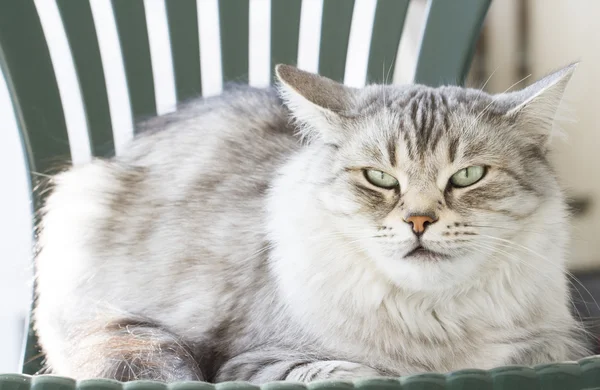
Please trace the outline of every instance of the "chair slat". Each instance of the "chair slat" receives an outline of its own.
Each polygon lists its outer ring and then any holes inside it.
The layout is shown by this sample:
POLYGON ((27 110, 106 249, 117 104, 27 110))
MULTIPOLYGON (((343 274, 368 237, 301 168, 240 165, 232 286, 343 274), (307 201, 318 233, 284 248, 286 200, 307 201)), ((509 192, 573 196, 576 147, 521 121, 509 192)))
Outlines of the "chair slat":
POLYGON ((58 5, 71 50, 78 77, 86 111, 93 155, 106 157, 114 155, 114 144, 108 99, 99 46, 89 3, 85 1, 57 0, 58 5))
POLYGON ((271 38, 271 31, 270 27, 271 15, 271 0, 249 0, 249 17, 248 48, 249 52, 248 59, 248 84, 253 87, 262 88, 269 87, 272 83, 271 60, 271 52, 270 48, 271 38))
POLYGON ((173 112, 177 109, 177 100, 173 61, 172 50, 166 4, 166 0, 144 0, 144 6, 146 22, 146 28, 150 50, 151 64, 155 93, 155 101, 157 114, 162 115, 173 112))
POLYGON ((179 102, 184 101, 190 98, 201 94, 201 78, 197 11, 196 0, 178 0, 176 1, 166 1, 167 12, 172 49, 173 62, 175 77, 177 97, 179 102))
POLYGON ((323 0, 303 0, 301 6, 300 23, 298 40, 297 67, 303 70, 314 73, 318 73, 319 65, 319 51, 321 43, 321 28, 323 12, 323 0))
POLYGON ((112 2, 105 0, 89 0, 90 7, 98 42, 108 97, 114 143, 115 154, 119 155, 134 137, 134 127, 133 118, 125 68, 112 2))
POLYGON ((248 82, 248 52, 249 12, 249 0, 219 0, 219 13, 223 80, 226 82, 248 82))
POLYGON ((271 0, 271 72, 278 63, 293 65, 297 65, 298 45, 302 0, 288 0, 284 1, 276 0, 271 0))
POLYGON ((321 38, 319 56, 319 74, 337 81, 343 81, 345 69, 346 58, 354 4, 354 0, 324 0, 321 27, 321 38))
POLYGON ((427 21, 421 43, 415 76, 415 82, 435 86, 447 84, 463 84, 469 69, 477 40, 486 14, 490 4, 491 0, 429 0, 427 21))
POLYGON ((393 71, 395 68, 395 62, 401 36, 409 3, 409 0, 378 0, 377 5, 371 40, 367 74, 367 83, 390 83, 393 79, 393 71))
POLYGON ((4 68, 14 89, 15 99, 18 103, 20 126, 24 133, 24 139, 30 154, 30 169, 35 172, 45 174, 62 167, 70 158, 69 141, 59 92, 52 64, 37 12, 32 0, 22 0, 14 2, 0 2, 0 43, 3 53, 4 68))
POLYGON ((143 0, 129 0, 125 1, 113 0, 112 3, 123 56, 133 116, 135 121, 146 117, 156 115, 156 103, 149 44, 143 0))
POLYGON ((75 66, 67 36, 56 1, 34 0, 53 66, 61 100, 68 134, 71 154, 71 161, 73 165, 85 164, 90 161, 92 157, 87 118, 75 66))

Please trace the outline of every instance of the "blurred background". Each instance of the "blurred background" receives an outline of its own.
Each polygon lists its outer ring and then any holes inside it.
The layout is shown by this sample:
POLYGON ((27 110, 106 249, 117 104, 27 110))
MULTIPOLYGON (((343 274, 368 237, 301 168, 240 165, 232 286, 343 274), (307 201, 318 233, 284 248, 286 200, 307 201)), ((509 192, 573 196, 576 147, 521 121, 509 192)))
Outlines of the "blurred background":
POLYGON ((570 266, 573 271, 591 271, 600 267, 600 176, 600 152, 600 101, 598 95, 600 91, 600 34, 596 18, 600 13, 600 2, 593 0, 562 1, 558 0, 502 0, 492 2, 485 22, 467 84, 479 88, 486 82, 484 90, 495 93, 503 91, 515 83, 525 78, 516 88, 525 86, 552 71, 573 62, 581 61, 566 92, 557 123, 566 136, 554 140, 552 157, 561 182, 569 197, 574 214, 570 266))
MULTIPOLYGON (((508 87, 522 88, 551 71, 576 61, 581 62, 568 88, 558 124, 567 136, 555 139, 552 157, 561 182, 566 191, 574 217, 572 223, 573 236, 569 266, 581 282, 573 281, 573 285, 579 289, 574 300, 585 317, 600 317, 600 309, 594 300, 600 298, 600 238, 600 151, 599 106, 600 81, 600 30, 596 23, 600 10, 600 1, 593 0, 493 0, 479 37, 473 63, 467 79, 467 86, 494 93, 506 91, 508 87)), ((30 193, 25 162, 21 154, 19 134, 4 113, 0 112, 0 161, 10 161, 3 165, 3 189, 0 193, 0 372, 18 371, 21 345, 31 298, 32 274, 32 231, 30 193)), ((250 0, 250 22, 249 81, 254 86, 267 86, 270 81, 269 42, 269 16, 270 0, 250 0)), ((393 75, 394 83, 410 83, 414 77, 417 57, 427 11, 427 0, 414 0, 410 3, 393 75)), ((364 81, 364 46, 368 47, 370 36, 363 34, 374 14, 376 0, 355 0, 344 83, 360 86, 364 81)), ((298 55, 298 67, 315 72, 318 63, 322 0, 303 0, 298 55)), ((206 61, 219 42, 218 17, 214 0, 197 0, 198 6, 203 8, 199 41, 203 59, 202 68, 218 71, 219 63, 206 61)), ((59 40, 62 27, 52 8, 54 0, 35 1, 46 35, 56 31, 59 40)), ((164 6, 162 0, 144 0, 146 19, 160 21, 164 6)), ((218 94, 222 87, 219 80, 203 77, 202 82, 204 94, 218 94)), ((162 103, 157 100, 159 113, 173 111, 175 99, 166 94, 162 103)), ((55 68, 72 66, 68 56, 59 56, 55 68)), ((0 107, 8 107, 10 97, 0 89, 0 107)), ((168 70, 158 57, 156 66, 168 70)))

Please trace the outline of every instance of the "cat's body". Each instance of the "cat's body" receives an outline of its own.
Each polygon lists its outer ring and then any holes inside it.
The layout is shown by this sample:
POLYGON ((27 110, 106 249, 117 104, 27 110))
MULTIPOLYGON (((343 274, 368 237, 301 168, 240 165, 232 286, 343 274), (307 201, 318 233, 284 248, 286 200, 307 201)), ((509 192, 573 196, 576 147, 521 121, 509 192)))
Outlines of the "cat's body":
POLYGON ((532 364, 583 357, 585 351, 578 336, 578 326, 570 314, 563 249, 567 239, 563 199, 539 145, 515 146, 517 135, 470 136, 471 124, 490 129, 511 103, 495 103, 489 95, 457 88, 373 87, 358 93, 285 67, 283 81, 291 86, 284 94, 294 116, 314 140, 303 145, 288 111, 273 91, 241 89, 221 97, 190 103, 174 114, 147 122, 147 127, 160 130, 142 135, 123 156, 75 168, 56 177, 56 189, 47 202, 37 264, 38 279, 37 330, 52 371, 77 378, 106 376, 126 380, 141 378, 171 381, 188 379, 269 381, 339 378, 492 367, 511 363, 532 364), (437 176, 454 174, 446 165, 474 159, 490 166, 486 184, 452 193, 437 176), (406 171, 398 176, 398 191, 374 189, 359 180, 354 166, 393 170, 396 165, 406 171), (434 212, 436 221, 417 239, 399 212, 434 212), (408 258, 413 240, 450 258, 426 254, 408 258), (338 110, 347 93, 356 93, 351 110, 338 110), (317 128, 338 127, 347 132, 342 138, 326 131, 317 136, 317 128), (301 86, 317 82, 324 95, 312 95, 301 86), (341 97, 331 106, 319 99, 337 94, 341 97), (512 164, 531 164, 521 171, 512 164))

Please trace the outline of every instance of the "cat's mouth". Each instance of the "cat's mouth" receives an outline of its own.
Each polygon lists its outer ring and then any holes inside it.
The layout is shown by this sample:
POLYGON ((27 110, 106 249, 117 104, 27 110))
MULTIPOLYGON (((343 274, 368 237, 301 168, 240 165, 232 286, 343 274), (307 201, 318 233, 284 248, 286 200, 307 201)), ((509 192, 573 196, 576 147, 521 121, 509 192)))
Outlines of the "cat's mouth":
POLYGON ((449 258, 449 256, 438 252, 432 251, 423 247, 422 245, 419 245, 405 255, 404 258, 409 259, 423 260, 430 261, 443 260, 449 258))

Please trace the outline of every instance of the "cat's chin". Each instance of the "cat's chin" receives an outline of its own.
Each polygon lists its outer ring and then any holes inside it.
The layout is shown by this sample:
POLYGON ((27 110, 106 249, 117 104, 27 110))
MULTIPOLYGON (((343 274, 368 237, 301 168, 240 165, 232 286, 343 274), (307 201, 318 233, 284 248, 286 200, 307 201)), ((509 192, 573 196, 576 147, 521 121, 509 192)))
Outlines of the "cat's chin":
POLYGON ((418 245, 403 256, 403 259, 410 261, 424 261, 428 262, 445 261, 453 259, 450 255, 435 251, 432 250, 422 245, 418 245))
POLYGON ((423 249, 416 248, 403 255, 395 254, 395 256, 375 256, 374 260, 380 272, 386 275, 387 279, 397 286, 412 292, 439 291, 446 291, 455 287, 476 279, 481 259, 466 256, 454 255, 423 249))

